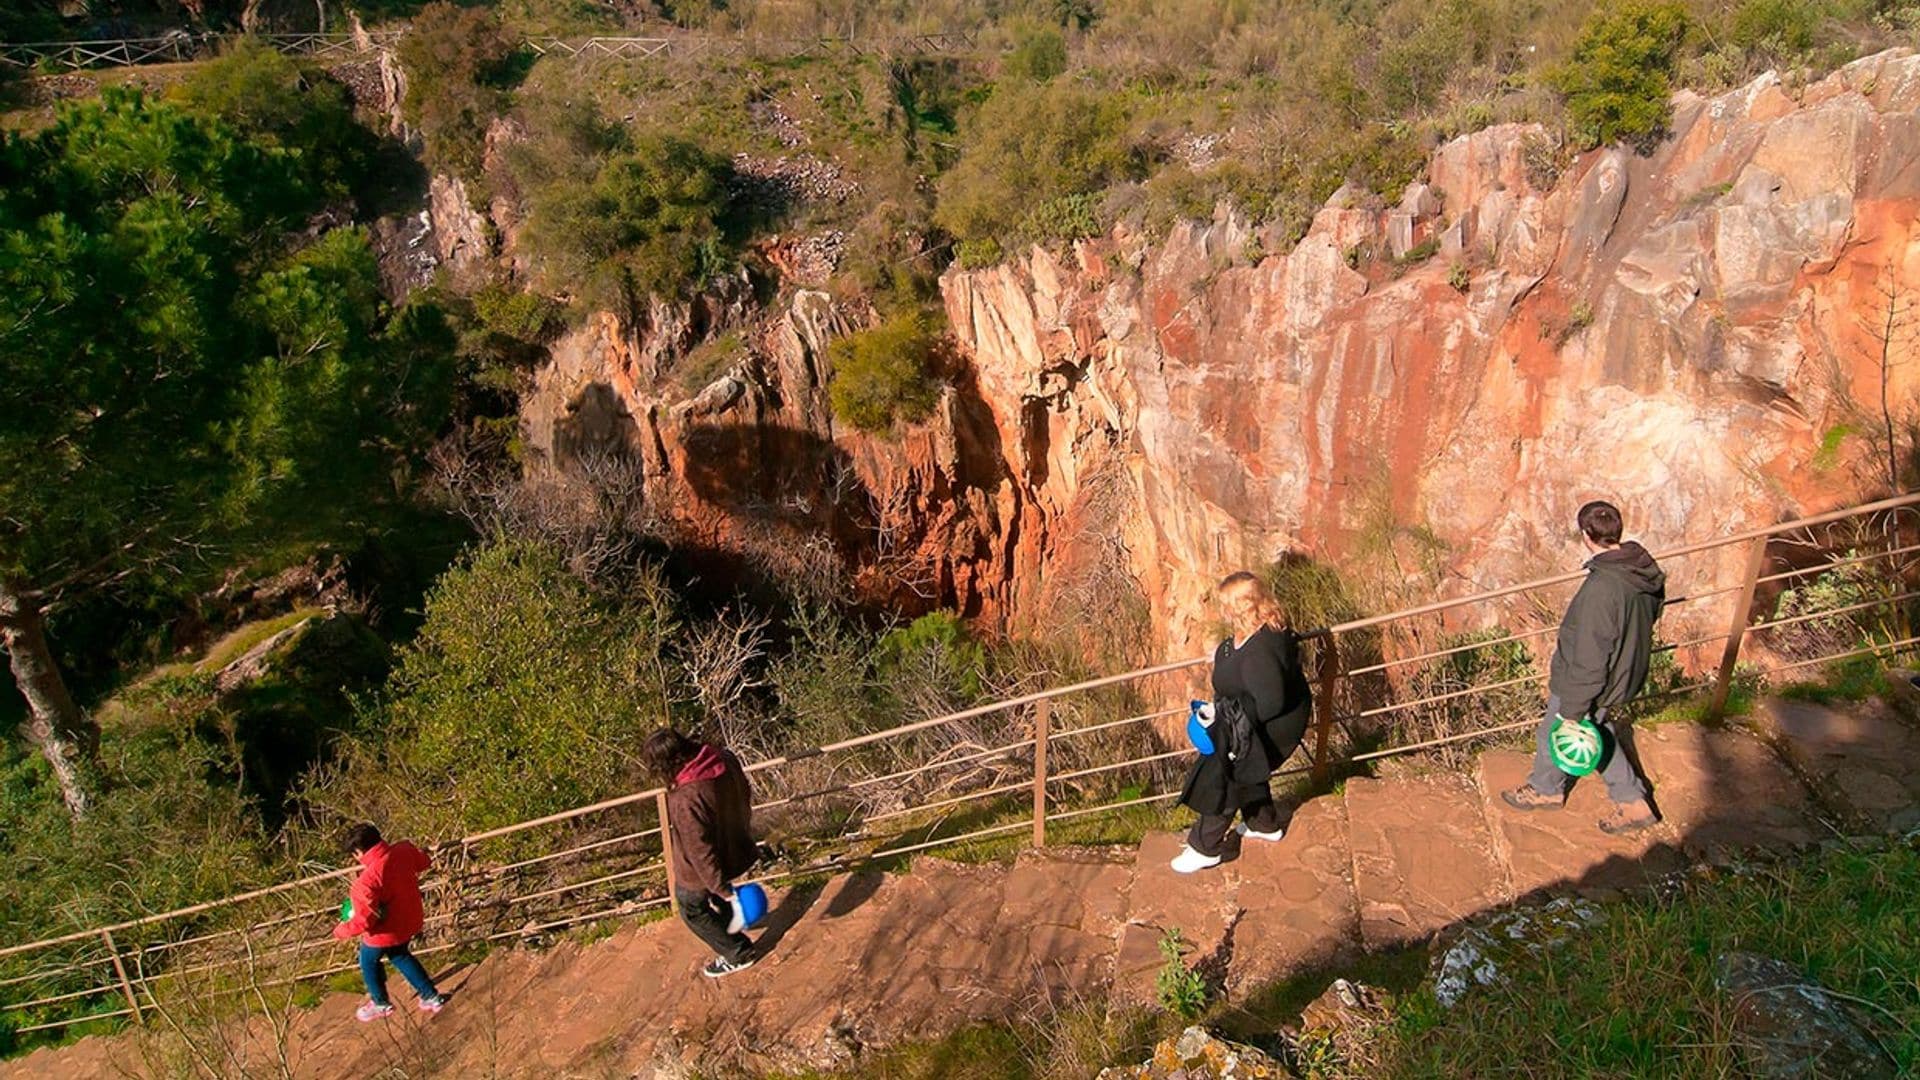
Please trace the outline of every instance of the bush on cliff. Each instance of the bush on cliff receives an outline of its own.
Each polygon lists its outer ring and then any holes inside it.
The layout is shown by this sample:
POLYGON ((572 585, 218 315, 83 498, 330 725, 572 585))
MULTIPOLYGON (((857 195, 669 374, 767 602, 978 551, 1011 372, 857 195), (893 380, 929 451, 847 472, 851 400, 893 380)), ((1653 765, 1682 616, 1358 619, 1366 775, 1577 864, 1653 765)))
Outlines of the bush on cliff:
POLYGON ((402 109, 405 119, 419 130, 424 140, 427 162, 435 168, 474 180, 481 176, 487 127, 505 106, 504 86, 511 81, 514 49, 493 11, 483 8, 464 8, 436 1, 417 13, 395 51, 408 79, 402 109))
POLYGON ((1691 23, 1685 6, 1673 0, 1632 0, 1596 11, 1587 22, 1570 58, 1552 74, 1554 86, 1564 95, 1572 131, 1590 147, 1623 140, 1644 150, 1663 133, 1670 117, 1670 79, 1691 23))
POLYGON ((1101 224, 1090 210, 1099 192, 1114 183, 1143 177, 1144 162, 1126 136, 1131 112, 1123 96, 1058 81, 1002 85, 972 116, 959 162, 940 180, 936 222, 962 242, 996 240, 1007 246, 1086 235, 1101 224))
POLYGON ((871 329, 855 333, 833 342, 828 350, 834 367, 828 391, 835 415, 860 430, 872 433, 888 432, 896 422, 916 423, 930 415, 939 398, 939 384, 934 371, 938 339, 929 319, 915 310, 895 316, 871 329))

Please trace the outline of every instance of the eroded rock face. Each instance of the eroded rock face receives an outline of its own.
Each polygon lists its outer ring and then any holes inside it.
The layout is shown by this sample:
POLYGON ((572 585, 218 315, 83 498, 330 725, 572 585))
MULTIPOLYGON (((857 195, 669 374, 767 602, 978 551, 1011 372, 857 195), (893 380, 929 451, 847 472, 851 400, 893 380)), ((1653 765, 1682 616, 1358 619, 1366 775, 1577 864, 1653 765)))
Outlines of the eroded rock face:
POLYGON ((751 568, 805 591, 852 587, 867 598, 909 612, 949 604, 969 617, 995 619, 1007 614, 1012 552, 1021 541, 1022 492, 1011 484, 991 411, 962 371, 929 421, 891 438, 874 438, 835 424, 827 401, 828 341, 857 329, 860 313, 846 311, 823 292, 800 290, 777 317, 747 328, 752 289, 744 278, 723 283, 691 304, 652 303, 632 327, 604 314, 558 341, 523 410, 533 469, 569 471, 586 456, 636 454, 644 470, 646 499, 674 541, 690 551, 746 560, 751 568), (729 327, 742 338, 717 372, 694 370, 687 355, 698 343, 729 327))
MULTIPOLYGON (((1286 255, 1233 214, 1179 226, 1157 245, 1123 230, 1056 255, 1039 249, 999 268, 949 271, 941 289, 963 364, 934 419, 892 440, 874 440, 836 426, 825 403, 826 340, 861 320, 811 291, 752 334, 744 361, 708 387, 666 391, 661 358, 679 355, 685 335, 670 319, 628 329, 597 322, 560 345, 526 416, 538 452, 562 455, 563 428, 605 412, 626 429, 686 524, 715 544, 739 546, 753 530, 830 544, 873 590, 1015 624, 1060 617, 1062 591, 1093 563, 1113 558, 1150 606, 1156 650, 1178 657, 1201 651, 1211 627, 1207 593, 1222 573, 1292 552, 1397 584, 1408 602, 1488 588, 1578 565, 1571 519, 1582 501, 1605 496, 1623 505, 1633 532, 1657 548, 1839 505, 1884 486, 1867 438, 1822 439, 1879 411, 1879 348, 1869 332, 1890 291, 1919 287, 1920 58, 1899 50, 1857 62, 1794 97, 1771 76, 1719 97, 1677 96, 1673 136, 1651 157, 1596 150, 1556 177, 1541 168, 1543 131, 1524 125, 1493 126, 1439 148, 1424 179, 1387 207, 1338 193, 1286 255), (1411 266, 1392 258, 1436 245, 1441 253, 1411 266)), ((1671 567, 1677 587, 1703 590, 1735 579, 1738 553, 1671 567)), ((1895 367, 1891 399, 1910 403, 1920 366, 1895 367)), ((1672 635, 1725 619, 1718 611, 1677 614, 1672 635)))
MULTIPOLYGON (((1209 622, 1206 590, 1222 573, 1293 550, 1343 567, 1416 537, 1438 565, 1407 583, 1421 594, 1471 591, 1577 566, 1573 511, 1595 496, 1620 502, 1634 531, 1655 547, 1777 521, 1870 494, 1876 478, 1814 460, 1822 435, 1879 407, 1878 346, 1864 330, 1888 290, 1920 285, 1912 225, 1920 176, 1920 59, 1900 50, 1853 64, 1793 100, 1771 76, 1718 98, 1677 97, 1673 137, 1648 159, 1611 149, 1587 154, 1545 191, 1528 159, 1545 133, 1523 125, 1496 126, 1446 144, 1396 206, 1373 210, 1336 197, 1290 255, 1262 255, 1237 219, 1183 226, 1138 260, 1122 236, 1083 245, 1064 261, 1039 251, 1007 267, 948 274, 947 313, 1004 430, 1022 433, 1008 459, 1044 514, 1073 499, 1080 446, 1118 446, 1134 484, 1123 535, 1172 654, 1196 652, 1209 622), (1398 274, 1368 252, 1403 254, 1433 236, 1443 253, 1398 274)), ((1737 572, 1732 555, 1676 567, 1676 581, 1691 589, 1727 582, 1737 572)), ((1916 374, 1894 370, 1893 401, 1910 403, 1916 374)), ((1843 444, 1864 460, 1867 442, 1843 444)))

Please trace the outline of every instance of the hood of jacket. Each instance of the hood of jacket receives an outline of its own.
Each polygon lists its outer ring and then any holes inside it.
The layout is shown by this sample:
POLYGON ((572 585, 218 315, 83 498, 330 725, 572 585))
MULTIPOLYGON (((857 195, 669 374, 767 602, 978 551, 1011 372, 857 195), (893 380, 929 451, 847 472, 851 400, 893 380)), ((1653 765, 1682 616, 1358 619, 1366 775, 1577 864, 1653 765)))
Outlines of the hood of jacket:
POLYGON ((1666 575, 1646 549, 1636 541, 1625 541, 1617 547, 1597 554, 1586 565, 1593 573, 1604 573, 1619 579, 1634 591, 1651 595, 1662 595, 1666 575))
POLYGON ((675 785, 679 786, 716 779, 726 771, 727 763, 725 756, 713 745, 705 743, 687 764, 683 766, 675 778, 675 785))

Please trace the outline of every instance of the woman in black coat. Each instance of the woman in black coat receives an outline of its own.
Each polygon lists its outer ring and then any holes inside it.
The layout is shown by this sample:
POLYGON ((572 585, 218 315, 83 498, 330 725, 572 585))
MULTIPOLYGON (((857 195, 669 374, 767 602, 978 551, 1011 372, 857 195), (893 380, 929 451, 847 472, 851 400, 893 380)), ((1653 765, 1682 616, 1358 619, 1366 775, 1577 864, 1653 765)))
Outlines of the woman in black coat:
POLYGON ((1243 819, 1237 830, 1244 837, 1275 842, 1282 838, 1283 823, 1268 781, 1300 745, 1311 714, 1311 691, 1300 661, 1298 641, 1284 611, 1258 576, 1242 570, 1225 578, 1215 592, 1232 634, 1216 648, 1212 677, 1215 752, 1198 758, 1186 782, 1180 801, 1201 815, 1172 866, 1177 872, 1191 873, 1220 864, 1222 844, 1237 814, 1243 819), (1236 708, 1251 722, 1253 741, 1229 761, 1226 729, 1236 708))

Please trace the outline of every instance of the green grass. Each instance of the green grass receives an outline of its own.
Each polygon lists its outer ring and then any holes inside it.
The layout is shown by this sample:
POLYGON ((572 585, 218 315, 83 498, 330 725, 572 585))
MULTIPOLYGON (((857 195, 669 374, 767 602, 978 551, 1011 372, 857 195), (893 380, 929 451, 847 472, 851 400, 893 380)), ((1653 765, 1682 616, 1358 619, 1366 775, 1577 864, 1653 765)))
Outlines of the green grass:
POLYGON ((1488 1075, 1512 1071, 1521 1060, 1538 1076, 1710 1076, 1738 1074, 1727 1005, 1713 984, 1713 963, 1727 950, 1750 950, 1785 961, 1837 993, 1866 1002, 1864 1017, 1905 1074, 1920 1064, 1920 907, 1911 899, 1920 889, 1920 854, 1903 847, 1881 852, 1836 850, 1778 866, 1753 867, 1692 877, 1672 896, 1608 904, 1600 923, 1570 945, 1510 974, 1510 983, 1473 994, 1452 1012, 1442 1012, 1426 988, 1406 1000, 1367 1071, 1377 1076, 1488 1075))
POLYGON ((1884 664, 1875 656, 1865 655, 1834 662, 1825 666, 1818 679, 1786 685, 1775 691, 1777 696, 1787 700, 1829 705, 1845 702, 1859 702, 1885 689, 1884 664))
POLYGON ((216 673, 264 641, 309 619, 324 615, 324 609, 312 606, 302 606, 281 615, 246 623, 214 642, 201 659, 160 666, 141 682, 178 675, 216 673))

